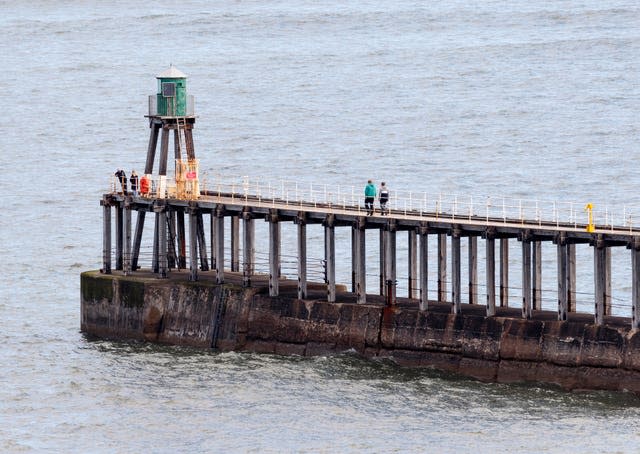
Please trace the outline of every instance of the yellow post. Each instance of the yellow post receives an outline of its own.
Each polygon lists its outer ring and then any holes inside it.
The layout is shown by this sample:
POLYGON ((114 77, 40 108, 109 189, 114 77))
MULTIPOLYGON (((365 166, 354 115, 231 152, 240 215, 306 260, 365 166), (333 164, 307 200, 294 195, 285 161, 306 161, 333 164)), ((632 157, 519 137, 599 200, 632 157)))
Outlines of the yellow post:
POLYGON ((594 206, 590 203, 588 203, 585 207, 585 209, 588 213, 588 224, 586 228, 587 232, 591 233, 595 232, 595 226, 593 222, 593 215, 592 211, 594 206))

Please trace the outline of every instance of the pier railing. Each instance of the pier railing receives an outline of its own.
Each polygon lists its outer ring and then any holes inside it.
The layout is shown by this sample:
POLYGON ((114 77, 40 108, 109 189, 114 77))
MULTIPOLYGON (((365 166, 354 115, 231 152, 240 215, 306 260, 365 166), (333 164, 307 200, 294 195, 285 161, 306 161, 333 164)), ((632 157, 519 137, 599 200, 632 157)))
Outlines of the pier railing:
MULTIPOLYGON (((159 116, 158 101, 158 95, 148 95, 148 116, 159 116)), ((187 95, 186 102, 186 109, 185 116, 193 116, 195 111, 195 104, 193 95, 187 95)))
MULTIPOLYGON (((612 229, 633 231, 635 226, 640 224, 640 209, 623 206, 610 207, 606 204, 587 209, 588 201, 580 202, 547 200, 531 198, 461 195, 442 193, 430 193, 426 191, 413 191, 391 188, 388 208, 397 214, 437 217, 442 216, 451 219, 484 219, 488 222, 524 222, 542 225, 572 225, 576 228, 582 228, 591 223, 599 229, 612 229)), ((363 187, 352 185, 305 183, 284 179, 273 181, 243 176, 209 175, 199 177, 200 194, 186 194, 186 199, 195 199, 204 194, 216 197, 230 197, 240 203, 267 205, 282 204, 286 206, 315 207, 332 210, 347 210, 365 213, 363 187)), ((169 175, 162 183, 159 176, 152 176, 149 192, 140 196, 167 198, 176 198, 175 184, 169 175)), ((116 178, 112 177, 110 186, 113 193, 121 190, 116 178)), ((376 211, 380 204, 376 198, 376 211)))

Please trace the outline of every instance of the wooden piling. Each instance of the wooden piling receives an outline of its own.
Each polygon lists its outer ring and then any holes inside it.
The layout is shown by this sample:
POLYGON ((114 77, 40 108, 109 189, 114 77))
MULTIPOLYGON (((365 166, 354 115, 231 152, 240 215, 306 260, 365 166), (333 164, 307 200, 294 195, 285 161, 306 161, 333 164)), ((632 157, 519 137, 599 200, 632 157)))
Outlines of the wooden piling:
POLYGON ((159 247, 160 225, 160 219, 157 208, 158 204, 157 206, 154 202, 153 209, 155 214, 154 221, 154 234, 153 239, 152 262, 152 269, 155 274, 159 273, 159 256, 160 252, 159 247))
POLYGON ((203 210, 197 209, 196 216, 196 221, 197 225, 196 227, 198 248, 199 252, 200 264, 200 269, 203 271, 209 271, 209 265, 207 255, 206 238, 205 240, 204 223, 202 211, 203 210))
POLYGON ((451 256, 452 266, 452 313, 457 314, 461 313, 461 241, 459 228, 454 227, 451 236, 451 246, 452 252, 451 256))
POLYGON ((122 203, 120 203, 115 206, 116 242, 116 270, 123 270, 123 255, 124 233, 123 208, 122 203))
POLYGON ((417 298, 418 292, 418 282, 417 277, 418 273, 417 256, 417 234, 416 230, 408 230, 408 262, 407 266, 408 272, 408 292, 407 294, 408 298, 413 299, 417 298))
POLYGON ((605 315, 612 315, 612 287, 611 283, 612 277, 611 254, 611 248, 606 246, 605 251, 605 307, 605 315))
POLYGON ((384 230, 385 236, 385 243, 384 241, 385 251, 384 255, 385 257, 384 274, 386 278, 385 283, 385 291, 384 295, 391 304, 395 304, 396 298, 396 294, 395 290, 396 286, 396 226, 394 221, 390 219, 387 223, 384 230))
POLYGON ((247 211, 248 212, 243 212, 243 286, 247 287, 251 286, 251 282, 255 271, 255 221, 251 213, 247 211))
POLYGON ((445 302, 446 300, 447 287, 446 283, 447 275, 447 239, 446 234, 440 233, 438 236, 438 302, 445 302))
POLYGON ((297 230, 297 239, 298 261, 297 265, 298 277, 298 299, 305 299, 307 296, 307 232, 306 217, 305 213, 300 212, 296 218, 297 230))
POLYGON ((532 304, 534 310, 542 310, 542 260, 541 256, 542 252, 542 241, 534 241, 532 245, 532 304))
POLYGON ((210 216, 210 238, 211 246, 210 244, 211 254, 211 270, 217 270, 216 258, 218 253, 217 250, 217 228, 218 222, 216 214, 217 209, 212 209, 210 216))
POLYGON ((178 256, 178 269, 186 269, 186 231, 184 214, 184 209, 180 208, 181 209, 176 210, 177 230, 178 256))
POLYGON ((158 135, 161 125, 160 123, 152 122, 150 125, 151 131, 148 146, 146 162, 145 167, 145 174, 151 174, 153 171, 153 167, 155 155, 155 151, 157 147, 158 135))
POLYGON ((154 211, 156 212, 157 225, 158 229, 156 234, 158 248, 157 257, 158 276, 165 279, 168 275, 167 258, 167 234, 166 230, 167 226, 166 217, 166 206, 163 204, 159 204, 154 207, 154 211))
POLYGON ((279 285, 280 263, 281 233, 278 215, 276 210, 273 210, 270 214, 267 219, 269 223, 269 296, 279 296, 279 285))
POLYGON ((357 301, 358 304, 366 304, 366 241, 365 218, 360 217, 353 225, 355 252, 355 282, 357 301))
POLYGON ((380 228, 379 233, 379 294, 384 296, 386 293, 385 289, 386 287, 386 279, 385 270, 386 256, 385 258, 386 250, 386 237, 384 228, 380 228))
POLYGON ((169 135, 169 126, 165 124, 162 128, 161 141, 161 149, 158 174, 161 176, 166 176, 167 171, 169 135))
POLYGON ((566 238, 564 234, 559 234, 557 242, 557 263, 558 279, 557 277, 558 285, 558 320, 565 321, 568 319, 568 289, 567 285, 568 281, 568 250, 566 242, 566 238))
POLYGON ((224 258, 224 235, 225 231, 224 226, 224 211, 223 207, 217 207, 214 216, 215 228, 214 226, 215 234, 215 268, 216 282, 220 284, 224 283, 224 267, 225 263, 224 258))
POLYGON ((197 208, 188 208, 189 222, 189 240, 190 268, 189 281, 198 281, 198 233, 197 208))
POLYGON ((477 275, 477 236, 469 236, 468 238, 469 242, 468 247, 468 273, 469 285, 468 289, 469 295, 469 304, 478 304, 477 291, 478 276, 477 275))
POLYGON ((326 273, 327 295, 327 302, 336 302, 336 292, 335 269, 335 235, 334 216, 330 214, 325 219, 324 223, 325 245, 325 259, 326 273))
POLYGON ((636 330, 640 328, 640 238, 635 237, 631 245, 632 278, 632 329, 636 330))
POLYGON ((133 240, 131 265, 133 272, 139 268, 138 263, 144 225, 146 215, 146 211, 141 210, 137 212, 137 218, 134 237, 133 240))
POLYGON ((501 238, 500 241, 500 307, 509 307, 509 302, 508 300, 509 296, 509 264, 509 238, 501 238))
POLYGON ((102 201, 103 211, 103 272, 106 274, 111 274, 111 235, 112 237, 111 228, 111 207, 110 203, 105 200, 102 201))
POLYGON ((576 299, 576 245, 572 243, 567 244, 568 261, 567 284, 567 288, 568 312, 576 312, 577 308, 576 307, 577 300, 576 299))
POLYGON ((607 249, 602 238, 596 238, 594 246, 594 294, 595 304, 594 323, 597 325, 602 325, 606 314, 605 303, 606 305, 606 295, 607 287, 606 282, 607 278, 606 261, 606 254, 607 249))
POLYGON ((428 226, 418 226, 419 242, 420 284, 420 310, 425 311, 428 309, 428 226))
POLYGON ((181 160, 182 158, 181 141, 180 133, 180 129, 177 125, 177 119, 176 122, 176 126, 173 130, 174 144, 174 159, 177 160, 181 160))
POLYGON ((357 248, 356 241, 357 243, 356 234, 356 222, 351 228, 351 293, 357 293, 356 282, 356 276, 358 264, 357 263, 357 248))
POLYGON ((531 242, 526 233, 523 236, 521 243, 522 247, 522 316, 526 319, 531 319, 532 315, 532 303, 531 280, 531 242))
POLYGON ((131 200, 126 199, 124 203, 123 218, 123 269, 125 275, 130 275, 132 270, 131 255, 131 239, 132 227, 131 218, 132 214, 131 209, 131 200))
POLYGON ((176 249, 177 234, 176 225, 176 215, 175 210, 168 206, 167 209, 167 226, 168 232, 167 236, 168 246, 167 256, 168 268, 170 270, 177 267, 178 263, 176 249))
POLYGON ((194 146, 192 124, 186 123, 184 131, 185 141, 186 153, 188 159, 195 159, 195 148, 194 146))
POLYGON ((231 255, 230 264, 232 272, 239 272, 239 265, 240 261, 239 257, 240 253, 240 245, 239 220, 238 216, 230 216, 230 225, 231 247, 231 255))
POLYGON ((496 300, 495 277, 495 237, 489 232, 487 232, 486 241, 486 289, 487 297, 486 314, 490 317, 496 315, 496 300))

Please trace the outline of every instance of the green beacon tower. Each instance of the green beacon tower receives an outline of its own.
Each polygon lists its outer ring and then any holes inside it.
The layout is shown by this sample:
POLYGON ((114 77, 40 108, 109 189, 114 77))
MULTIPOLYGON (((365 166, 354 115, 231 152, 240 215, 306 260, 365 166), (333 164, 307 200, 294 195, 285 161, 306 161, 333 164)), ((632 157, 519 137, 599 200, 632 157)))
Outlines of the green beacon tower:
POLYGON ((147 178, 157 180, 156 189, 150 196, 161 198, 196 199, 200 196, 198 173, 198 161, 195 156, 193 137, 192 133, 195 121, 193 96, 187 94, 187 76, 171 64, 168 69, 156 76, 158 89, 156 95, 149 96, 149 111, 148 116, 150 127, 150 136, 144 173, 147 178), (175 180, 167 175, 167 168, 169 153, 170 136, 172 132, 175 164, 175 180), (159 137, 160 139, 160 154, 157 166, 157 178, 153 177, 156 152, 159 137))
POLYGON ((172 65, 171 64, 170 68, 158 75, 157 112, 159 116, 174 117, 183 117, 187 116, 187 105, 186 82, 187 76, 172 65))

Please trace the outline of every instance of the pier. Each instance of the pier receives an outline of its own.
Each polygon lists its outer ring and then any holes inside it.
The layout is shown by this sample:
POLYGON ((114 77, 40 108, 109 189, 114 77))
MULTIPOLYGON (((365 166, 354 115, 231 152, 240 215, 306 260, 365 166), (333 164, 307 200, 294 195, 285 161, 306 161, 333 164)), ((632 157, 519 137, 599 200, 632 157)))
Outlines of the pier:
POLYGON ((351 348, 368 357, 390 357, 402 364, 434 366, 486 380, 554 382, 568 388, 614 389, 640 391, 640 318, 640 222, 636 228, 630 211, 616 217, 608 210, 596 211, 591 203, 580 204, 455 196, 393 190, 386 211, 370 213, 364 206, 363 186, 330 186, 281 180, 276 182, 202 173, 195 153, 193 99, 186 95, 186 76, 173 67, 158 76, 158 93, 149 98, 149 142, 143 175, 130 184, 119 172, 110 178, 109 189, 102 195, 103 233, 102 269, 82 274, 82 331, 101 336, 136 339, 219 348, 311 355, 351 348), (613 311, 612 281, 612 249, 625 250, 631 301, 622 307, 628 312, 613 311), (578 257, 587 255, 593 267, 592 311, 577 310, 578 257), (350 256, 350 282, 337 281, 338 252, 350 256), (543 275, 553 275, 557 303, 543 300, 543 275), (283 228, 294 225, 295 241, 286 236, 290 254, 283 258, 283 228), (349 238, 350 250, 338 249, 337 238, 349 238), (398 266, 399 249, 406 253, 406 263, 398 266), (308 250, 322 250, 322 258, 309 257, 308 250), (269 249, 258 259, 257 243, 269 249), (508 273, 516 262, 521 270, 514 276, 508 273), (257 221, 267 224, 258 237, 257 221), (168 166, 171 147, 175 165, 168 166), (551 261, 542 251, 554 251, 551 261))
MULTIPOLYGON (((272 297, 279 295, 281 223, 294 223, 297 231, 297 264, 298 298, 305 299, 307 286, 307 225, 319 224, 324 231, 323 273, 325 277, 327 302, 336 302, 335 256, 336 229, 349 229, 351 237, 352 279, 350 288, 358 303, 367 302, 367 248, 377 248, 380 259, 379 293, 390 305, 397 301, 395 289, 398 278, 409 282, 407 294, 402 296, 414 301, 421 311, 429 308, 429 248, 437 248, 437 302, 449 302, 453 314, 462 312, 462 303, 486 306, 486 316, 496 315, 496 307, 508 307, 508 279, 521 281, 521 317, 528 319, 541 310, 542 242, 554 243, 557 251, 557 320, 564 321, 575 311, 576 245, 585 244, 593 250, 594 282, 594 300, 593 323, 601 326, 611 314, 611 247, 627 248, 633 271, 629 277, 632 288, 630 321, 632 328, 638 328, 639 298, 640 230, 627 226, 597 225, 589 232, 589 224, 558 220, 499 217, 503 207, 464 207, 456 212, 426 210, 421 199, 393 199, 389 214, 368 216, 360 198, 350 193, 327 193, 321 188, 278 185, 254 187, 247 179, 236 181, 216 181, 211 189, 204 189, 196 196, 180 198, 167 189, 163 195, 155 192, 136 197, 119 194, 116 188, 103 196, 104 224, 103 271, 109 274, 115 258, 115 269, 129 274, 138 271, 143 223, 147 212, 155 214, 152 269, 158 278, 164 278, 173 270, 188 269, 190 280, 199 280, 199 273, 211 271, 217 283, 225 283, 225 271, 242 273, 244 285, 250 286, 255 277, 255 221, 268 222, 269 292, 272 297), (408 276, 396 276, 396 247, 399 240, 408 242, 408 276), (462 300, 461 241, 467 241, 468 299, 462 300), (478 295, 478 247, 485 247, 485 295, 478 295), (516 277, 508 275, 509 258, 518 250, 522 272, 516 277), (365 230, 379 231, 379 243, 371 245, 365 243, 365 230), (131 235, 134 211, 137 215, 135 235, 131 235), (115 233, 111 227, 112 212, 115 212, 115 233), (225 222, 231 237, 225 240, 225 222), (447 276, 450 272, 450 288, 447 292, 447 276)), ((162 188, 158 179, 152 186, 162 188)))
POLYGON ((542 203, 536 200, 476 199, 458 196, 443 199, 442 195, 402 191, 393 191, 388 214, 382 216, 379 210, 372 216, 367 216, 362 189, 353 187, 332 187, 287 181, 258 182, 245 178, 200 175, 193 137, 195 122, 193 97, 186 94, 186 75, 172 66, 158 77, 158 93, 149 97, 149 140, 143 178, 147 182, 135 193, 125 193, 117 178, 111 177, 110 191, 103 196, 103 271, 121 270, 128 275, 139 270, 141 245, 147 212, 154 215, 151 269, 158 278, 165 278, 173 270, 189 269, 189 280, 197 281, 201 272, 212 271, 218 284, 225 283, 225 271, 242 272, 244 285, 249 287, 256 276, 255 222, 260 219, 268 223, 268 283, 270 296, 278 296, 281 273, 281 224, 294 223, 297 228, 297 266, 298 298, 305 299, 308 285, 307 225, 319 224, 324 229, 324 255, 321 268, 328 302, 336 302, 336 229, 349 229, 351 238, 351 291, 360 305, 367 301, 367 251, 377 247, 379 259, 379 292, 390 305, 397 301, 396 284, 400 278, 408 283, 406 296, 422 310, 429 308, 429 248, 437 248, 437 302, 448 302, 454 315, 462 311, 462 287, 468 284, 468 305, 485 304, 487 316, 495 316, 497 307, 509 307, 509 282, 520 281, 521 317, 528 320, 542 308, 542 242, 555 244, 557 271, 557 319, 564 322, 576 309, 576 245, 589 245, 593 258, 593 323, 600 326, 612 315, 611 284, 611 248, 625 248, 629 250, 631 297, 629 318, 632 329, 640 327, 640 225, 634 228, 631 215, 625 212, 617 225, 609 212, 595 212, 592 205, 542 203), (406 241, 408 252, 407 276, 397 276, 397 241, 406 241), (478 247, 485 247, 485 294, 478 293, 478 247), (462 283, 461 241, 467 241, 468 283, 462 283), (509 276, 509 262, 519 254, 520 276, 509 276), (366 244, 366 230, 379 231, 378 244, 366 244), (171 137, 173 146, 174 169, 170 170, 168 165, 171 137), (230 238, 225 243, 225 221, 230 238), (134 212, 137 221, 132 232, 134 212))

